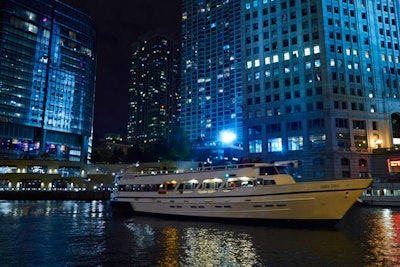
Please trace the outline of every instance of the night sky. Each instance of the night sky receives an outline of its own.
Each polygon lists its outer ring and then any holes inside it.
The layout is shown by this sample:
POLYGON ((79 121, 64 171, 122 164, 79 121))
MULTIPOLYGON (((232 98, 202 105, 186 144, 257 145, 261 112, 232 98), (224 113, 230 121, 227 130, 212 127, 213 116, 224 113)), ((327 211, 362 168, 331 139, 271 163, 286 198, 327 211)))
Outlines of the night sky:
POLYGON ((173 38, 179 41, 180 35, 181 0, 65 0, 63 1, 77 8, 90 16, 94 20, 97 25, 97 47, 98 51, 97 60, 97 74, 95 107, 94 128, 95 138, 101 138, 107 133, 117 133, 126 134, 126 127, 128 116, 129 61, 130 57, 130 44, 137 41, 139 37, 151 31, 163 30, 170 34, 173 38))

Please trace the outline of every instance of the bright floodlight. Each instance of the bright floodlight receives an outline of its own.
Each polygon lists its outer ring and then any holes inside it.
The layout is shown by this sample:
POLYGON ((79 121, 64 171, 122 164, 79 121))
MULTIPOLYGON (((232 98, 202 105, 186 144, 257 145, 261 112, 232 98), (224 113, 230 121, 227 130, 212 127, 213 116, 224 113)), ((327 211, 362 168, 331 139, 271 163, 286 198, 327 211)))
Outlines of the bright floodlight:
POLYGON ((236 138, 236 134, 233 133, 228 131, 222 131, 221 134, 221 141, 224 143, 229 143, 233 142, 236 138))

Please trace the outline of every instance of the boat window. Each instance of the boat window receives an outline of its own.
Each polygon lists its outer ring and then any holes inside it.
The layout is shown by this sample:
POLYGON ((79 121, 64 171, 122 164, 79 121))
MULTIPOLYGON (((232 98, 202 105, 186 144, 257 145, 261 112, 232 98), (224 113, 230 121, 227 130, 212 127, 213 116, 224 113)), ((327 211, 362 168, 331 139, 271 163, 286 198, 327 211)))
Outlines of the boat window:
POLYGON ((133 185, 132 186, 132 191, 141 191, 141 185, 135 184, 133 185))
POLYGON ((227 185, 228 185, 228 189, 232 189, 237 187, 241 187, 241 181, 239 180, 234 179, 236 180, 228 180, 227 185))
POLYGON ((177 182, 175 181, 167 181, 169 182, 165 182, 164 185, 166 190, 169 191, 173 191, 175 187, 177 184, 177 182))
POLYGON ((118 187, 118 191, 125 191, 138 192, 142 191, 149 192, 154 192, 158 190, 159 189, 159 185, 157 184, 135 184, 133 185, 119 185, 118 187))
POLYGON ((260 167, 260 175, 269 175, 284 174, 288 174, 288 171, 286 167, 284 166, 267 166, 265 167, 260 167))
POLYGON ((178 185, 177 192, 179 193, 186 192, 184 193, 189 193, 193 191, 197 187, 198 183, 198 181, 193 179, 192 180, 184 181, 183 181, 178 185))
MULTIPOLYGON (((236 178, 230 178, 226 180, 227 181, 223 183, 222 189, 224 192, 228 192, 234 189, 234 188, 243 187, 253 187, 260 183, 255 179, 253 179, 246 177, 240 177, 236 178)), ((262 178, 260 181, 262 182, 262 178)))
POLYGON ((279 174, 288 174, 288 170, 286 166, 276 166, 276 170, 277 169, 279 174))
POLYGON ((275 166, 269 166, 265 167, 260 167, 260 175, 274 175, 278 174, 277 169, 276 170, 275 166))
POLYGON ((173 191, 177 185, 177 182, 174 180, 170 181, 166 181, 159 186, 158 191, 159 194, 165 194, 170 191, 173 191))
POLYGON ((253 187, 257 185, 255 184, 257 184, 255 180, 249 180, 247 181, 242 181, 241 186, 244 187, 253 187))
POLYGON ((118 187, 118 191, 131 191, 132 188, 131 185, 119 185, 118 187))
POLYGON ((275 180, 263 180, 263 185, 275 185, 276 184, 275 180))
POLYGON ((210 193, 216 191, 222 184, 222 179, 218 178, 213 178, 215 179, 207 179, 202 181, 199 188, 199 192, 205 192, 210 193))
POLYGON ((144 184, 146 185, 141 185, 141 191, 149 192, 156 191, 158 190, 159 186, 155 184, 144 184))

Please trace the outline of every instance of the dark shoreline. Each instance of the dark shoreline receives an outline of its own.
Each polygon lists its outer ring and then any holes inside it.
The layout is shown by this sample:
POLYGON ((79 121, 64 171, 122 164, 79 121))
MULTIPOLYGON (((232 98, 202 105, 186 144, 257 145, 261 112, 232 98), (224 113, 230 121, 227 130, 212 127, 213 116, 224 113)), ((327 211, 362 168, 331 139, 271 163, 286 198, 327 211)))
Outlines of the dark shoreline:
POLYGON ((0 200, 89 200, 109 200, 111 191, 46 191, 0 191, 0 200))

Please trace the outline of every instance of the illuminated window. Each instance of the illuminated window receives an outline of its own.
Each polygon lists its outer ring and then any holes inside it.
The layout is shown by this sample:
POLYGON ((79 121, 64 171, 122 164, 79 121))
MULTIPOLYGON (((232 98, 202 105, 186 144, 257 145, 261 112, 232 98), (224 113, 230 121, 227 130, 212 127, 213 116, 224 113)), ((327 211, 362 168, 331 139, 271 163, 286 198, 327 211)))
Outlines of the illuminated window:
POLYGON ((350 139, 349 134, 343 133, 337 133, 337 146, 341 148, 349 148, 351 144, 351 143, 350 139))
POLYGON ((270 138, 272 139, 268 139, 268 152, 278 152, 282 151, 282 138, 270 138))
POLYGON ((359 149, 367 149, 368 147, 367 136, 364 134, 356 134, 355 136, 354 134, 354 139, 355 147, 359 149))
POLYGON ((309 138, 311 145, 312 148, 325 148, 326 144, 326 135, 324 134, 318 134, 314 135, 310 135, 310 138, 309 138))
POLYGON ((304 54, 305 56, 309 56, 311 53, 311 51, 309 47, 308 47, 304 49, 304 54))
POLYGON ((303 137, 301 136, 294 136, 292 137, 288 137, 288 150, 290 151, 303 150, 303 137))
POLYGON ((285 52, 284 55, 284 60, 289 60, 290 59, 290 55, 289 52, 285 52))
POLYGON ((262 153, 262 140, 252 140, 250 141, 249 142, 249 153, 262 153))
POLYGON ((247 61, 247 69, 253 68, 252 67, 252 62, 251 61, 247 61))

